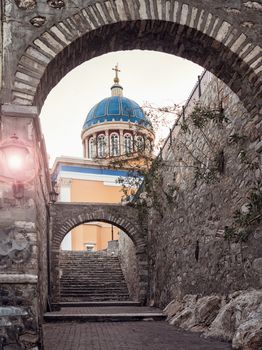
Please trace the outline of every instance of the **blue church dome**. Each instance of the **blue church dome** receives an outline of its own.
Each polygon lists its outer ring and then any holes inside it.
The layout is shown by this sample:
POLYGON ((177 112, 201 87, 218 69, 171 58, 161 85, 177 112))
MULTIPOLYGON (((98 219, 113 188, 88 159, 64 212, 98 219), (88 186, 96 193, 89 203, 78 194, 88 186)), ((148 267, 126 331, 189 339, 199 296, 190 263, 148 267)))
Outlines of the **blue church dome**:
POLYGON ((91 126, 106 122, 128 122, 135 123, 148 128, 152 128, 151 123, 144 113, 140 106, 134 101, 125 97, 121 96, 112 96, 102 100, 92 108, 88 114, 83 127, 84 130, 91 126))

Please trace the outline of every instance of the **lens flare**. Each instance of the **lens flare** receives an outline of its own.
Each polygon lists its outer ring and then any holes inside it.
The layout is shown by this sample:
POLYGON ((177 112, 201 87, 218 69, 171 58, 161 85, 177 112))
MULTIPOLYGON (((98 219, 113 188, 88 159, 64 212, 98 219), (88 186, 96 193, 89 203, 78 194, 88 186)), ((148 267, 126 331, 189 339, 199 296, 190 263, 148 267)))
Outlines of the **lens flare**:
POLYGON ((9 169, 14 171, 17 170, 17 171, 22 170, 23 166, 23 157, 20 156, 22 155, 17 154, 13 154, 8 156, 7 161, 9 169))

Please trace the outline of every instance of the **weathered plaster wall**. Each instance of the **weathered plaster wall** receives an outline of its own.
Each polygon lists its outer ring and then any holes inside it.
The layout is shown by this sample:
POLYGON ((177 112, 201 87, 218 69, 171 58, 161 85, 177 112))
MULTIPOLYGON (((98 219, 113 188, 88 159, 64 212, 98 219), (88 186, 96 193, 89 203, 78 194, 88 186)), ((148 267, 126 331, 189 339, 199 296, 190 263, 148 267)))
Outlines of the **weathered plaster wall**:
POLYGON ((139 292, 140 288, 138 275, 139 267, 137 261, 136 250, 134 245, 131 239, 121 230, 119 237, 119 256, 120 262, 128 288, 130 297, 132 300, 137 301, 139 300, 139 292))
POLYGON ((186 119, 191 132, 183 132, 179 126, 175 127, 172 137, 172 144, 167 143, 163 152, 164 165, 160 170, 155 186, 158 201, 150 211, 148 243, 149 247, 150 281, 150 298, 157 304, 162 306, 167 304, 171 299, 181 297, 188 293, 202 294, 223 293, 250 287, 262 288, 261 264, 262 248, 261 222, 253 225, 252 230, 247 242, 229 242, 224 239, 224 232, 225 226, 231 226, 234 220, 234 213, 238 208, 243 212, 247 211, 248 198, 256 181, 261 179, 261 146, 262 124, 259 119, 250 120, 237 97, 230 92, 228 88, 214 78, 209 84, 205 93, 201 96, 201 101, 216 106, 221 99, 225 108, 225 113, 230 121, 222 126, 218 126, 211 122, 203 129, 206 136, 186 119), (196 159, 200 159, 205 165, 211 165, 215 155, 222 150, 224 151, 225 166, 224 173, 217 175, 217 180, 208 184, 202 179, 196 181, 195 172, 196 159), (241 159, 241 153, 244 149, 248 162, 258 162, 260 169, 252 170, 245 160, 241 159), (235 133, 246 136, 245 140, 234 143, 230 140, 230 135, 235 133), (217 87, 221 90, 218 98, 217 87))
POLYGON ((19 117, 17 108, 13 109, 8 106, 8 113, 3 106, 1 113, 1 140, 8 138, 15 132, 20 139, 31 143, 36 152, 36 162, 37 176, 29 182, 24 185, 24 196, 20 199, 13 198, 12 183, 0 182, 1 203, 0 218, 0 344, 4 350, 11 342, 15 349, 30 349, 41 344, 41 329, 42 313, 46 308, 48 287, 47 280, 47 210, 46 206, 49 182, 47 176, 45 154, 39 132, 39 126, 36 112, 33 108, 24 110, 19 117))

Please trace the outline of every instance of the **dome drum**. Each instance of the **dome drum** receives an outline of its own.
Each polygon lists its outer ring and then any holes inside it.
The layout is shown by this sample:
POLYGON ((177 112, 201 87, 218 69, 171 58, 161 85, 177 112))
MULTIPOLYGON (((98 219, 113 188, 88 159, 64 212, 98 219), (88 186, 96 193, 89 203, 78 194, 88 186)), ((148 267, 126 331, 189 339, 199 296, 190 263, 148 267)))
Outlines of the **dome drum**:
POLYGON ((152 152, 154 138, 142 133, 135 133, 129 129, 119 130, 114 129, 110 130, 100 131, 96 133, 92 133, 85 137, 83 142, 84 152, 84 157, 93 159, 98 158, 106 158, 110 156, 115 156, 128 155, 132 153, 136 153, 142 151, 148 154, 152 152))

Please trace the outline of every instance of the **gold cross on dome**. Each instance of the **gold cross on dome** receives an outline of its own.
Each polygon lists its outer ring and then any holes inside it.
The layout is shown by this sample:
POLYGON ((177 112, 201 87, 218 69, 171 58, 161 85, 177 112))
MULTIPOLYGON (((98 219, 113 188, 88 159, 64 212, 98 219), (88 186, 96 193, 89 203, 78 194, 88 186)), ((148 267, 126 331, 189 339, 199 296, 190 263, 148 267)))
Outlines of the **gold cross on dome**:
POLYGON ((115 83, 119 83, 119 80, 118 73, 121 72, 118 67, 118 62, 113 69, 112 67, 112 70, 114 70, 116 74, 114 80, 115 83))

